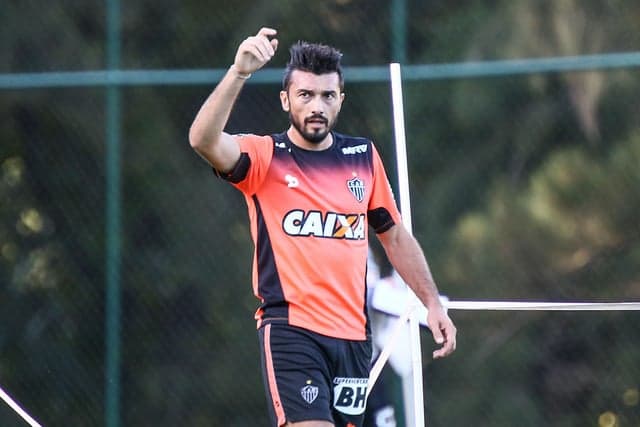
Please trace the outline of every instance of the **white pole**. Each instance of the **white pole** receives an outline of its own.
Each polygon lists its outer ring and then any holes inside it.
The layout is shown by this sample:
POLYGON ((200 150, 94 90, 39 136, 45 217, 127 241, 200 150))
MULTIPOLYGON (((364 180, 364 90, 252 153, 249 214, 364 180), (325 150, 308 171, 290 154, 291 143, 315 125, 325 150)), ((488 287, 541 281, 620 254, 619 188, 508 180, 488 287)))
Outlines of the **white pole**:
MULTIPOLYGON (((400 200, 400 208, 403 222, 408 231, 412 234, 412 228, 407 158, 402 89, 402 83, 400 63, 390 63, 390 69, 392 100, 397 167, 398 171, 398 180, 400 200)), ((424 403, 422 383, 423 378, 419 322, 418 314, 419 310, 411 309, 409 320, 410 329, 413 394, 404 404, 412 406, 408 412, 412 414, 413 424, 417 427, 424 427, 424 403)), ((420 306, 421 304, 411 289, 408 289, 409 294, 408 307, 420 306)))
POLYGON ((41 425, 30 416, 25 410, 21 408, 19 404, 14 401, 1 387, 0 390, 0 398, 12 409, 25 421, 32 427, 41 427, 41 425))
POLYGON ((400 64, 398 63, 390 63, 390 69, 391 85, 393 118, 398 179, 400 198, 400 207, 403 221, 406 228, 412 233, 410 197, 409 190, 407 157, 403 102, 402 86, 400 64))
POLYGON ((552 311, 640 311, 640 302, 547 302, 543 301, 539 302, 535 301, 452 301, 448 300, 444 304, 447 309, 468 310, 503 310, 552 311))
POLYGON ((406 324, 411 314, 411 310, 407 309, 397 320, 385 345, 375 362, 370 371, 366 395, 368 397, 380 374, 384 366, 388 360, 391 354, 395 349, 396 342, 403 328, 407 326, 406 324))

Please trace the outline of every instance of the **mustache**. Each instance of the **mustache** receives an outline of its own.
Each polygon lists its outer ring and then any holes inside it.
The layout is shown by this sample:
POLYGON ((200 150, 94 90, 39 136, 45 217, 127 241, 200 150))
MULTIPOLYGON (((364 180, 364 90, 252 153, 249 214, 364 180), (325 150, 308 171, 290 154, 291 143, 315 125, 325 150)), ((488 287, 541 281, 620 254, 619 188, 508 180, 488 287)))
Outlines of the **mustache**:
POLYGON ((325 124, 329 123, 328 122, 328 119, 322 115, 316 114, 312 115, 312 116, 305 118, 305 123, 307 123, 311 121, 321 121, 325 124))

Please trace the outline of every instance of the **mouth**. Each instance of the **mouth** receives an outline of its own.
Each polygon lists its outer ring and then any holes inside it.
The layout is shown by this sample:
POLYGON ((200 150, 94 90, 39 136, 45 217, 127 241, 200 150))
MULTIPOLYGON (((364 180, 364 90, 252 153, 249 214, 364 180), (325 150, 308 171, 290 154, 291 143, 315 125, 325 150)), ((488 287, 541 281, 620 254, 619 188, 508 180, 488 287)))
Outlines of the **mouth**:
POLYGON ((305 120, 305 123, 309 125, 316 126, 325 126, 329 123, 328 122, 325 118, 319 117, 312 117, 305 120))

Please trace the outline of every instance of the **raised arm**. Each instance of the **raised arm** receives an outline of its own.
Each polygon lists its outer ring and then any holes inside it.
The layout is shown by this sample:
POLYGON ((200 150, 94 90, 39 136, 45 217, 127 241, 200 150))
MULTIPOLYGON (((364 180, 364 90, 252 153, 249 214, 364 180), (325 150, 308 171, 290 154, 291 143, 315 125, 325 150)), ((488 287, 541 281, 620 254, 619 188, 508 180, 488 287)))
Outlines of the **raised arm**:
POLYGON ((415 238, 400 224, 392 227, 383 233, 377 235, 392 265, 428 310, 427 323, 437 344, 442 345, 442 347, 433 352, 433 358, 445 357, 456 349, 456 328, 441 304, 438 290, 423 252, 415 238))
POLYGON ((228 120, 234 104, 244 84, 251 74, 265 65, 274 55, 279 42, 274 38, 277 32, 273 29, 264 27, 254 36, 248 37, 239 46, 233 64, 201 107, 190 128, 189 139, 191 147, 217 170, 224 173, 232 170, 240 156, 240 149, 234 137, 223 132, 228 120))

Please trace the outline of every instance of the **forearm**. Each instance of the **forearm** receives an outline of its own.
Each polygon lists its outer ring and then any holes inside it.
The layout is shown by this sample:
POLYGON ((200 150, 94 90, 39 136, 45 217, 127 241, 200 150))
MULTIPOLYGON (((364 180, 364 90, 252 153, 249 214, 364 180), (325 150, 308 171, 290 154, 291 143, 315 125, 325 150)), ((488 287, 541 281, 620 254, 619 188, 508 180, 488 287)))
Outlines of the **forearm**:
POLYGON ((433 335, 435 342, 443 346, 433 352, 433 358, 445 357, 456 349, 456 328, 440 301, 438 290, 434 281, 425 257, 418 243, 412 235, 401 224, 393 226, 390 230, 378 235, 392 265, 428 310, 427 324, 433 335))
POLYGON ((402 278, 413 291, 421 302, 428 308, 434 305, 440 305, 439 293, 428 264, 423 252, 415 238, 405 229, 403 225, 396 225, 389 231, 380 235, 379 238, 384 248, 388 258, 394 268, 402 278))
POLYGON ((240 157, 240 149, 234 137, 225 133, 224 130, 234 105, 247 78, 271 59, 277 49, 278 41, 274 37, 277 33, 275 29, 262 27, 255 36, 250 36, 239 45, 233 64, 200 109, 189 131, 189 138, 191 146, 219 172, 229 172, 235 165, 240 157))
POLYGON ((224 139, 229 136, 223 132, 234 105, 246 80, 243 75, 238 73, 233 65, 228 71, 201 107, 190 128, 189 139, 191 146, 217 169, 222 170, 230 169, 236 161, 236 154, 229 145, 225 146, 224 139))

